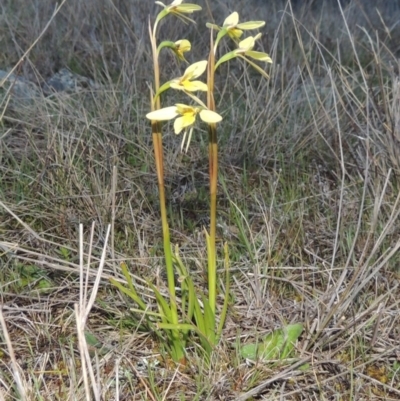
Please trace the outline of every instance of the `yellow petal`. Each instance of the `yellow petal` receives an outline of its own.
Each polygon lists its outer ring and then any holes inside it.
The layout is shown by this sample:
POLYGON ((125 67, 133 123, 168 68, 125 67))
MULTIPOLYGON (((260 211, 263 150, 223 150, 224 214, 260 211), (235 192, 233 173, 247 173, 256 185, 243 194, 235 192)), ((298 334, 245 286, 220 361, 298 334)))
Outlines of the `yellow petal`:
POLYGON ((208 91, 208 86, 204 83, 200 81, 185 81, 183 82, 182 83, 182 89, 189 92, 202 91, 208 91))
POLYGON ((194 112, 194 108, 191 106, 185 105, 187 104, 183 104, 177 103, 179 104, 175 104, 176 108, 177 108, 177 112, 182 115, 187 112, 192 111, 194 112))
POLYGON ((178 81, 174 81, 176 82, 171 82, 170 85, 171 88, 179 90, 183 90, 184 89, 182 84, 178 81))
POLYGON ((239 48, 238 50, 242 52, 250 50, 254 47, 255 43, 255 41, 254 37, 250 36, 240 42, 239 44, 239 48))
POLYGON ((192 113, 186 113, 182 116, 183 120, 182 124, 184 128, 188 127, 194 124, 195 122, 195 113, 191 112, 192 113))
POLYGON ((202 110, 199 114, 202 121, 209 123, 216 123, 221 121, 222 119, 222 117, 217 113, 213 111, 209 110, 202 110))
POLYGON ((169 13, 179 14, 180 13, 193 13, 193 11, 197 11, 202 9, 202 7, 195 4, 189 4, 191 3, 183 4, 182 5, 183 0, 174 0, 173 2, 168 5, 166 5, 160 1, 155 1, 155 3, 163 7, 169 13))
POLYGON ((184 53, 189 52, 191 49, 191 44, 188 40, 184 39, 183 40, 179 40, 174 43, 175 48, 174 46, 173 50, 177 57, 182 61, 188 62, 187 61, 185 58, 184 53))
POLYGON ((183 117, 178 117, 174 122, 174 128, 175 134, 180 134, 184 127, 183 126, 183 117))
POLYGON ((239 16, 237 12, 234 12, 228 16, 225 20, 223 24, 224 27, 235 26, 238 24, 239 20, 239 16))
POLYGON ((194 13, 192 12, 196 11, 202 10, 202 7, 195 4, 183 4, 176 7, 175 10, 176 11, 180 13, 194 13))
POLYGON ((190 41, 186 40, 187 39, 183 39, 175 42, 176 47, 177 45, 177 50, 180 52, 186 52, 191 50, 191 45, 190 41))
POLYGON ((272 59, 270 57, 267 53, 255 51, 250 50, 250 51, 245 52, 245 55, 253 58, 257 60, 273 63, 272 59))
POLYGON ((262 27, 265 25, 265 21, 248 21, 248 22, 237 24, 237 27, 241 29, 246 30, 257 29, 262 27))
POLYGON ((147 114, 146 113, 146 118, 157 121, 163 121, 170 120, 174 118, 179 114, 176 106, 171 106, 165 108, 153 111, 147 114))
POLYGON ((203 74, 206 69, 207 65, 207 60, 202 60, 191 65, 185 70, 184 77, 185 78, 187 79, 196 78, 202 74, 203 74))
POLYGON ((242 30, 235 28, 231 29, 230 28, 227 32, 230 37, 234 39, 238 39, 242 36, 243 32, 242 30))
POLYGON ((182 130, 193 124, 195 121, 195 117, 192 113, 192 115, 187 114, 189 115, 184 115, 181 117, 177 118, 174 122, 174 130, 175 134, 180 134, 182 130))

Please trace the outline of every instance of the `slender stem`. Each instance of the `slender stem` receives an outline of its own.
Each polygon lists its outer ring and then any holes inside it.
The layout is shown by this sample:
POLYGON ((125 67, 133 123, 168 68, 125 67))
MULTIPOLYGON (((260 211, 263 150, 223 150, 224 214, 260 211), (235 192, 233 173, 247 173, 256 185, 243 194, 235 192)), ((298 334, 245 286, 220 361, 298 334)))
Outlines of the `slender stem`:
MULTIPOLYGON (((156 35, 156 26, 154 26, 153 32, 150 25, 149 26, 149 31, 151 42, 153 60, 154 74, 154 81, 155 93, 158 93, 158 91, 160 87, 160 80, 159 65, 157 48, 156 35)), ((161 98, 157 97, 155 102, 152 101, 152 109, 156 110, 160 109, 160 99, 161 98)))
POLYGON ((209 300, 211 309, 215 314, 216 304, 216 227, 217 194, 218 155, 218 150, 216 140, 216 133, 215 124, 209 126, 209 154, 210 188, 210 246, 208 278, 209 290, 209 300))
MULTIPOLYGON (((216 124, 209 124, 208 133, 209 131, 209 168, 210 190, 210 235, 209 244, 208 267, 209 305, 215 316, 216 304, 216 221, 217 199, 218 156, 218 152, 216 128, 216 124)), ((208 63, 207 78, 208 91, 207 94, 207 105, 209 110, 215 111, 215 104, 213 92, 214 90, 214 70, 215 60, 212 39, 211 35, 211 43, 208 63)))
MULTIPOLYGON (((163 167, 163 156, 162 137, 160 131, 157 132, 158 123, 152 124, 153 136, 153 142, 155 157, 157 173, 159 193, 159 199, 161 216, 164 250, 165 259, 166 265, 168 286, 171 299, 171 308, 176 312, 177 310, 175 294, 175 281, 173 272, 172 253, 170 241, 170 233, 167 218, 164 180, 163 167)), ((178 321, 177 314, 173 313, 176 318, 176 324, 178 321)))
MULTIPOLYGON (((158 182, 160 208, 162 225, 164 252, 166 265, 168 286, 170 296, 173 321, 173 323, 177 324, 178 320, 175 290, 175 282, 173 268, 172 250, 171 249, 169 228, 167 218, 165 191, 164 180, 164 170, 162 137, 160 123, 152 120, 152 135, 158 182)), ((152 33, 151 27, 149 27, 152 49, 154 72, 154 89, 156 94, 159 90, 160 84, 159 66, 156 39, 156 33, 155 28, 152 33)), ((154 102, 152 95, 151 104, 151 111, 161 109, 160 99, 159 95, 154 102)))

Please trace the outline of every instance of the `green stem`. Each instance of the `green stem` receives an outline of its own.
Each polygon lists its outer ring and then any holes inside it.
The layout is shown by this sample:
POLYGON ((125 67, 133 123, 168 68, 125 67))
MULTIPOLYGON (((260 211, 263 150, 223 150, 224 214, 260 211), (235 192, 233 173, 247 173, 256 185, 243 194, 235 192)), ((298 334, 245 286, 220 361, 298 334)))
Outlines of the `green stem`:
MULTIPOLYGON (((175 281, 173 267, 173 262, 169 229, 167 218, 164 178, 163 147, 160 123, 156 121, 152 121, 152 131, 153 143, 156 167, 159 192, 159 197, 162 227, 164 251, 167 274, 168 286, 170 298, 173 323, 178 324, 178 319, 176 299, 175 288, 175 281)), ((154 72, 154 85, 155 93, 158 93, 160 86, 160 80, 158 56, 156 42, 155 29, 153 32, 150 31, 153 58, 154 72)), ((151 102, 152 111, 157 110, 161 108, 160 97, 157 97, 156 100, 151 102)))
MULTIPOLYGON (((209 168, 210 190, 210 234, 208 250, 208 276, 209 298, 209 303, 211 311, 215 314, 216 306, 216 221, 217 199, 218 154, 216 124, 209 124, 208 130, 209 134, 209 168)), ((215 60, 212 40, 212 36, 207 71, 207 83, 208 87, 207 98, 207 105, 209 110, 215 111, 215 104, 213 92, 214 90, 214 68, 215 60)))
POLYGON ((209 295, 210 308, 215 314, 216 304, 216 220, 217 198, 217 184, 218 162, 218 150, 216 140, 216 133, 215 124, 209 125, 209 163, 210 185, 210 247, 208 273, 209 295))
POLYGON ((170 239, 169 225, 167 219, 166 202, 164 181, 163 160, 162 136, 159 130, 159 123, 153 122, 152 124, 153 140, 158 182, 160 210, 161 214, 162 227, 164 251, 166 265, 168 286, 169 292, 171 299, 171 308, 175 317, 173 324, 174 323, 178 323, 177 310, 175 291, 175 281, 173 267, 173 260, 170 239))

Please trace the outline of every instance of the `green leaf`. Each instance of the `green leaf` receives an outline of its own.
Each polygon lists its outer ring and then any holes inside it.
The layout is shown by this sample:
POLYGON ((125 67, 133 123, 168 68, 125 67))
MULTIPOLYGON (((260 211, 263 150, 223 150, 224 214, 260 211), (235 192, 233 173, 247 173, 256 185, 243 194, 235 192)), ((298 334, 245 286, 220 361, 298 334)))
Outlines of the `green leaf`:
POLYGON ((241 357, 245 359, 256 360, 257 358, 258 353, 259 343, 250 343, 240 347, 240 353, 241 357))
POLYGON ((110 282, 115 286, 122 292, 127 295, 137 303, 141 309, 146 310, 147 306, 140 296, 138 295, 136 290, 132 281, 132 279, 127 266, 126 263, 122 262, 120 266, 123 274, 127 282, 128 286, 128 288, 127 288, 121 284, 121 283, 116 280, 112 278, 110 278, 110 282))
POLYGON ((124 287, 121 283, 116 280, 112 278, 110 278, 110 282, 120 290, 120 291, 128 296, 138 304, 142 310, 146 310, 146 305, 138 295, 137 295, 136 291, 129 290, 128 288, 124 287))
POLYGON ((281 359, 283 359, 290 355, 295 349, 295 343, 302 333, 303 329, 303 325, 301 323, 297 323, 297 324, 288 325, 284 330, 285 340, 283 349, 281 355, 281 359))
POLYGON ((51 288, 52 288, 52 284, 49 280, 43 279, 42 279, 38 282, 37 287, 41 290, 47 290, 51 288))
POLYGON ((191 324, 177 323, 179 324, 163 323, 159 323, 158 322, 157 327, 164 330, 173 330, 185 332, 188 332, 195 329, 195 327, 191 324))
POLYGON ((70 259, 71 253, 69 249, 65 247, 61 246, 59 249, 59 252, 62 258, 65 260, 69 261, 70 259))
POLYGON ((220 315, 220 319, 216 335, 217 336, 216 341, 218 341, 221 335, 222 331, 226 318, 228 307, 229 298, 230 292, 230 264, 229 255, 228 244, 229 243, 225 242, 224 247, 224 252, 225 278, 225 285, 224 302, 222 310, 220 315))
POLYGON ((179 249, 176 245, 174 256, 174 260, 179 276, 178 281, 181 285, 181 308, 183 317, 189 322, 191 322, 193 317, 194 309, 194 302, 193 298, 197 295, 196 294, 193 283, 188 271, 185 266, 179 255, 179 249))
POLYGON ((96 352, 101 356, 105 355, 106 353, 110 351, 110 348, 106 346, 94 335, 88 331, 85 331, 84 334, 86 342, 88 346, 89 353, 92 357, 96 352))
POLYGON ((221 64, 230 60, 234 58, 238 57, 238 55, 236 51, 231 51, 219 59, 214 68, 215 71, 221 64))
POLYGON ((210 23, 207 22, 206 25, 206 27, 211 29, 211 28, 217 31, 220 30, 220 27, 217 25, 210 23))
POLYGON ((254 360, 260 358, 265 361, 273 359, 278 359, 282 360, 290 356, 290 354, 295 350, 295 342, 300 336, 303 330, 303 325, 300 323, 296 323, 287 326, 281 329, 276 330, 265 337, 261 342, 248 344, 241 346, 240 353, 243 358, 254 360))
POLYGON ((177 319, 176 315, 174 318, 173 310, 172 309, 166 300, 154 285, 150 283, 148 283, 148 284, 153 291, 155 295, 157 303, 159 307, 160 312, 162 315, 162 319, 164 323, 173 323, 178 320, 177 319))
POLYGON ((98 339, 96 336, 91 333, 87 331, 85 331, 84 334, 86 341, 88 345, 93 347, 100 348, 102 347, 102 343, 98 339))
POLYGON ((216 341, 215 324, 215 314, 212 310, 210 306, 210 304, 207 298, 203 295, 203 300, 202 298, 203 304, 204 314, 205 332, 204 334, 211 343, 211 344, 215 345, 216 341))
POLYGON ((200 303, 197 297, 195 297, 194 300, 194 316, 196 323, 196 327, 200 330, 198 331, 202 332, 204 335, 206 331, 206 324, 205 324, 203 312, 201 308, 200 303))

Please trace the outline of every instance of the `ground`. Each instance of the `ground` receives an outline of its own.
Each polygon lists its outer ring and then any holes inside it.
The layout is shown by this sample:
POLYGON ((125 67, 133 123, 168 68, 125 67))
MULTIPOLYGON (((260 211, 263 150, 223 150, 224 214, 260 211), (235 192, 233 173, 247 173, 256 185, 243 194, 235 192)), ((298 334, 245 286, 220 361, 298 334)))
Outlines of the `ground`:
MULTIPOLYGON (((207 57, 209 42, 208 20, 220 26, 231 11, 239 11, 240 21, 266 20, 255 50, 269 53, 274 64, 258 63, 270 76, 264 79, 250 66, 235 59, 221 67, 216 78, 216 108, 224 120, 218 124, 219 165, 217 241, 219 274, 217 310, 223 309, 225 283, 222 243, 228 243, 230 262, 230 287, 227 317, 220 340, 208 359, 194 334, 188 344, 186 365, 175 364, 167 354, 163 332, 152 331, 141 314, 131 311, 138 306, 109 282, 112 277, 125 284, 121 266, 127 267, 139 293, 155 312, 154 294, 148 282, 167 294, 156 170, 148 112, 153 70, 147 23, 161 8, 149 1, 65 0, 55 16, 52 1, 26 4, 24 0, 5 1, 2 9, 0 70, 11 70, 40 90, 48 79, 64 68, 95 83, 67 93, 38 92, 33 102, 17 103, 11 90, 0 89, 0 292, 1 296, 0 399, 49 400, 257 400, 395 400, 400 398, 399 303, 399 142, 400 100, 398 69, 400 28, 396 23, 400 3, 351 0, 340 9, 334 1, 304 2, 292 8, 283 1, 221 2, 192 1, 204 8, 193 16, 197 24, 185 24, 172 16, 160 24, 161 39, 189 38, 193 44, 187 59, 191 63, 207 57), (303 329, 287 358, 245 360, 241 348, 293 323, 302 323, 303 329)), ((207 293, 205 230, 209 223, 207 126, 199 123, 187 153, 180 152, 181 136, 174 135, 172 123, 163 124, 167 208, 173 246, 177 245, 198 291, 207 293)), ((187 68, 166 51, 160 57, 162 82, 180 75, 187 68)), ((168 93, 162 100, 165 106, 182 101, 183 96, 168 93)), ((225 38, 220 51, 230 51, 235 46, 225 38)))

